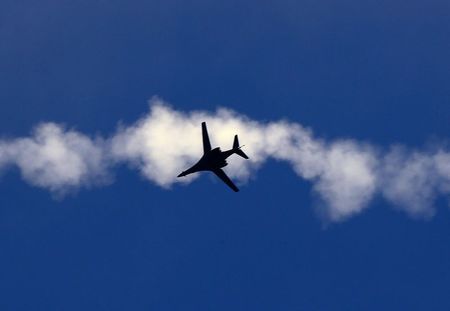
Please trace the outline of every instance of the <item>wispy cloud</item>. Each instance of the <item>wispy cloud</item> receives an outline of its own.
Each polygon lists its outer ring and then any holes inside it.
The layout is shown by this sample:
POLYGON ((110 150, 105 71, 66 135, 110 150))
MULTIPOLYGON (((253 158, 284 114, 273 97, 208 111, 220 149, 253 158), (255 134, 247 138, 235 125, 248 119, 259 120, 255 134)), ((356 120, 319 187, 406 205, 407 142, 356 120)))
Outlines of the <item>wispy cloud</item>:
POLYGON ((382 160, 382 169, 380 178, 381 182, 380 190, 386 199, 387 199, 397 207, 405 211, 413 217, 423 217, 428 218, 434 215, 435 211, 433 204, 438 195, 450 193, 450 153, 438 148, 435 152, 413 151, 409 151, 397 146, 384 156, 382 160))
POLYGON ((100 139, 93 139, 72 130, 66 130, 63 126, 52 123, 45 123, 37 126, 30 137, 0 142, 0 164, 4 167, 8 165, 14 165, 18 167, 24 180, 35 186, 48 189, 58 197, 80 187, 86 187, 95 184, 102 184, 108 181, 107 158, 108 153, 105 149, 105 143, 100 139))
POLYGON ((322 201, 316 208, 326 221, 342 221, 366 209, 375 195, 380 194, 393 205, 414 217, 429 217, 434 214, 433 203, 437 196, 450 193, 450 153, 438 148, 433 151, 413 151, 397 146, 385 151, 370 144, 349 139, 328 141, 315 137, 312 131, 296 123, 285 121, 267 122, 257 122, 231 110, 222 108, 214 112, 194 111, 185 113, 175 110, 158 98, 153 98, 150 103, 150 112, 135 123, 127 126, 120 126, 115 134, 105 139, 98 138, 94 139, 77 132, 52 123, 41 124, 36 128, 31 137, 0 141, 0 168, 13 164, 19 168, 24 179, 32 185, 48 189, 59 196, 73 189, 109 182, 113 166, 125 163, 139 171, 148 180, 166 189, 177 183, 190 183, 196 175, 181 179, 175 178, 179 173, 198 159, 202 154, 200 122, 207 121, 213 143, 223 147, 231 146, 233 134, 238 133, 250 157, 249 161, 231 161, 226 169, 228 174, 237 181, 244 182, 270 158, 288 162, 298 176, 312 182, 314 191, 322 201))

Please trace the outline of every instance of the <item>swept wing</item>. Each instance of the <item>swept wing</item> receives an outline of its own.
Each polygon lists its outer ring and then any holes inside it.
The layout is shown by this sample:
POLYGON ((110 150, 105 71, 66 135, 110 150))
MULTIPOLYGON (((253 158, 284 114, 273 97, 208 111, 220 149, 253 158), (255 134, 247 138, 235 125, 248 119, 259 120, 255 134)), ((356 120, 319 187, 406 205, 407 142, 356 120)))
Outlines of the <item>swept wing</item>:
POLYGON ((203 147, 204 153, 208 153, 206 152, 211 151, 211 146, 209 138, 207 129, 206 124, 205 122, 202 122, 202 131, 203 143, 203 147))
POLYGON ((213 171, 216 175, 230 187, 233 191, 238 192, 239 190, 229 178, 221 168, 213 170, 213 171))

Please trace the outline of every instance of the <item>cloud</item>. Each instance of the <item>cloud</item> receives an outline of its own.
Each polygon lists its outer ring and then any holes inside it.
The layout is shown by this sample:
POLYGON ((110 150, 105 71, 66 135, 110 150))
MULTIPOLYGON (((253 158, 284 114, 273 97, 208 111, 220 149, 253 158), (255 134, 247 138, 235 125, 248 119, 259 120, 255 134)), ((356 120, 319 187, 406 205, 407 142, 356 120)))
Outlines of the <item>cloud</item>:
POLYGON ((108 180, 106 152, 103 148, 101 139, 94 140, 72 130, 65 130, 62 126, 52 123, 44 123, 36 127, 31 137, 25 138, 20 138, 10 141, 4 141, 0 143, 0 166, 4 167, 10 165, 18 167, 23 178, 32 185, 50 190, 55 195, 59 196, 83 186, 87 186, 104 183, 108 180))
POLYGON ((421 217, 430 218, 436 213, 433 204, 439 194, 444 195, 450 193, 450 154, 444 151, 440 150, 433 152, 429 152, 409 151, 404 148, 397 146, 392 149, 383 159, 382 172, 381 176, 383 185, 381 190, 385 198, 395 205, 398 208, 405 211, 414 218, 421 217))
POLYGON ((181 112, 174 109, 159 98, 153 98, 150 102, 150 112, 131 125, 121 125, 113 135, 107 138, 92 138, 54 123, 45 123, 38 126, 30 137, 0 141, 0 169, 9 166, 18 167, 24 180, 32 185, 48 189, 54 194, 61 195, 79 188, 110 183, 114 166, 125 164, 136 170, 149 181, 168 190, 176 183, 190 183, 199 175, 191 175, 182 179, 175 177, 183 170, 197 161, 202 153, 201 122, 206 121, 212 143, 225 149, 231 147, 234 134, 239 134, 240 139, 245 145, 245 151, 251 158, 247 161, 235 159, 226 168, 227 174, 239 183, 244 183, 269 159, 287 162, 299 177, 311 182, 313 191, 319 199, 317 211, 325 221, 337 222, 342 221, 365 210, 376 195, 380 195, 396 207, 414 217, 429 218, 435 213, 433 203, 439 195, 447 195, 450 191, 450 154, 441 148, 434 151, 412 151, 398 145, 386 151, 370 144, 349 139, 329 141, 315 137, 312 130, 285 120, 273 122, 259 122, 225 108, 221 108, 214 112, 197 111, 181 112))
POLYGON ((206 120, 212 142, 225 148, 231 145, 234 134, 239 133, 241 141, 246 143, 245 151, 250 155, 250 161, 231 161, 226 172, 235 180, 243 182, 269 158, 290 162, 298 176, 313 182, 315 191, 323 201, 321 213, 328 220, 339 221, 359 212, 367 207, 376 190, 376 160, 373 150, 369 146, 353 141, 342 141, 327 143, 314 137, 311 131, 299 125, 285 121, 266 123, 260 123, 227 109, 219 109, 215 114, 197 111, 186 113, 176 111, 159 99, 155 98, 151 102, 150 113, 131 126, 121 128, 112 139, 111 148, 113 157, 119 161, 125 161, 138 169, 146 178, 160 186, 168 188, 177 182, 190 182, 195 176, 188 179, 176 179, 178 174, 196 161, 201 156, 202 148, 200 123, 206 120))

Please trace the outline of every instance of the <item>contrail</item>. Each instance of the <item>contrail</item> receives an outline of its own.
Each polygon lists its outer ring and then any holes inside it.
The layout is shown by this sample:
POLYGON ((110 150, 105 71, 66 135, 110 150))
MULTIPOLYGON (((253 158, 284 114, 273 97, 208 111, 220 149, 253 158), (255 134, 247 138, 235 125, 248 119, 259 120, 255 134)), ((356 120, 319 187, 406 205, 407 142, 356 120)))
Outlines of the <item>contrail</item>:
POLYGON ((32 185, 50 190, 53 194, 60 196, 80 188, 112 183, 113 167, 125 163, 137 170, 148 180, 161 187, 168 188, 177 182, 190 183, 196 176, 181 180, 176 177, 181 170, 196 161, 202 155, 200 122, 206 121, 210 130, 211 140, 217 145, 226 147, 232 143, 231 138, 238 133, 250 157, 250 161, 231 161, 226 174, 243 183, 270 158, 289 163, 298 176, 312 182, 314 191, 320 199, 317 209, 324 220, 332 222, 342 221, 366 209, 375 195, 381 195, 394 206, 414 217, 431 217, 434 213, 433 203, 437 196, 450 193, 450 154, 443 148, 436 148, 432 151, 410 150, 401 146, 394 146, 386 150, 367 143, 349 139, 328 141, 315 137, 312 131, 299 124, 286 121, 258 122, 224 107, 212 113, 203 111, 179 112, 160 99, 155 97, 150 102, 150 112, 133 124, 119 127, 115 134, 107 138, 92 138, 78 132, 53 123, 44 123, 37 126, 30 137, 0 141, 0 171, 10 166, 17 166, 24 180, 32 185))

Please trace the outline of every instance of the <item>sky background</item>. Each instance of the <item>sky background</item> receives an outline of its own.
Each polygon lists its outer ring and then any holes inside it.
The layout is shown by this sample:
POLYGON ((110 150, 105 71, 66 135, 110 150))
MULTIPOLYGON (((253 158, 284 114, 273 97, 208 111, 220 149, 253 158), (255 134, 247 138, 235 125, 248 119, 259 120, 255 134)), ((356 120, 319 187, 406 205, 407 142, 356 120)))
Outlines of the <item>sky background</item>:
MULTIPOLYGON (((400 143, 412 148, 424 148, 431 144, 446 144, 450 130, 450 4, 449 0, 337 1, 65 1, 13 1, 0 1, 0 136, 7 137, 27 136, 37 123, 47 121, 62 123, 83 133, 107 136, 115 131, 119 122, 130 124, 148 112, 148 99, 157 94, 179 111, 204 110, 213 112, 218 107, 228 107, 261 122, 285 119, 311 127, 317 135, 328 139, 352 138, 386 147, 400 143)), ((24 182, 15 168, 2 173, 0 184, 0 310, 430 310, 450 310, 450 212, 447 198, 441 196, 435 203, 438 212, 432 220, 412 219, 377 196, 367 211, 343 222, 325 226, 314 210, 315 198, 309 183, 298 178, 288 165, 269 160, 236 195, 208 174, 186 186, 175 186, 168 190, 158 187, 124 165, 115 170, 115 182, 108 186, 82 190, 59 199, 24 182)))

